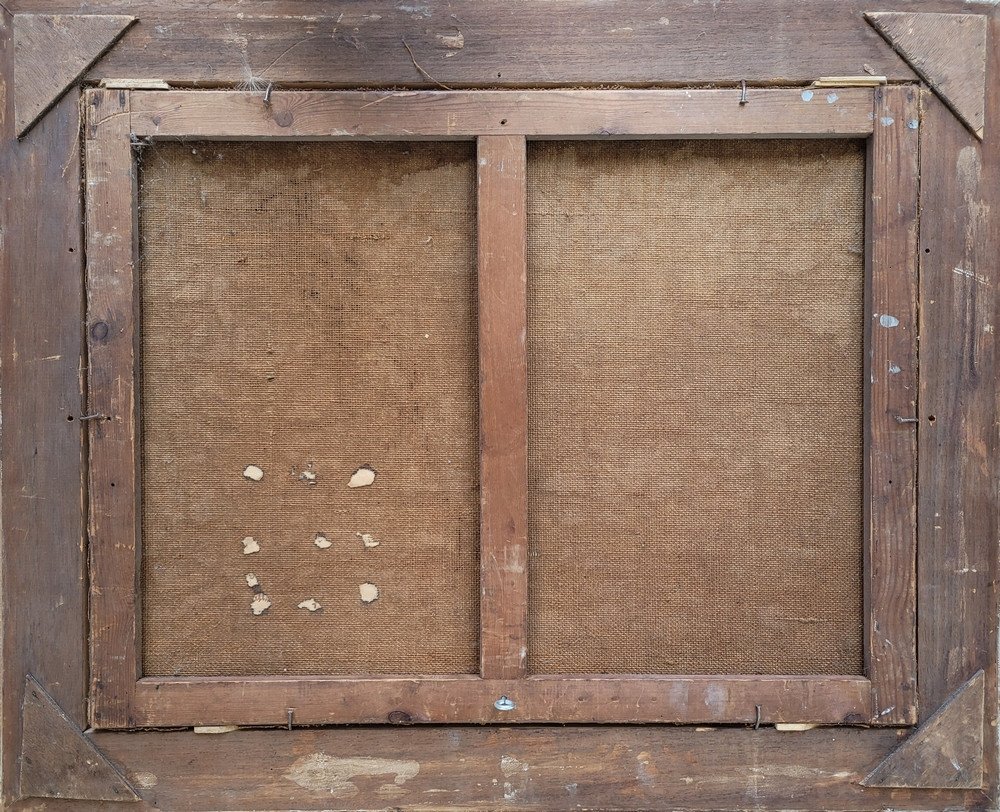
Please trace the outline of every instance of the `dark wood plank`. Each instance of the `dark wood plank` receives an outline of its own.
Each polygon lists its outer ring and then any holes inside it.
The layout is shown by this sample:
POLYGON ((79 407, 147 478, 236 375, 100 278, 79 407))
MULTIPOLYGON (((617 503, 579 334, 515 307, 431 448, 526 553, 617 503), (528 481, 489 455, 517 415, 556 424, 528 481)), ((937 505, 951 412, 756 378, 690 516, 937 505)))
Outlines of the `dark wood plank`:
POLYGON ((82 342, 80 321, 83 305, 78 92, 69 92, 22 143, 15 140, 12 77, 11 18, 0 9, 0 220, 0 391, 2 395, 2 497, 0 523, 3 532, 2 601, 3 722, 2 743, 4 797, 9 798, 17 792, 17 761, 20 750, 22 692, 26 673, 33 673, 78 726, 85 724, 86 646, 86 600, 83 486, 82 394, 80 385, 82 342))
POLYGON ((137 544, 138 540, 136 485, 137 475, 135 372, 134 252, 135 178, 129 133, 128 92, 123 90, 91 90, 85 96, 86 114, 87 335, 89 354, 88 385, 88 411, 97 417, 91 420, 89 490, 91 649, 91 722, 95 727, 129 725, 134 682, 138 676, 137 544))
POLYGON ((985 115, 987 17, 983 15, 888 12, 874 12, 865 16, 896 50, 935 91, 939 96, 964 122, 977 137, 982 139, 985 115))
POLYGON ((984 672, 980 671, 954 694, 863 780, 864 786, 922 788, 959 788, 978 789, 983 786, 984 712, 984 672))
POLYGON ((13 21, 15 58, 14 71, 14 100, 18 135, 23 136, 36 120, 113 44, 136 19, 130 16, 102 15, 79 15, 17 14, 13 21))
POLYGON ((668 134, 686 137, 800 137, 865 136, 872 132, 871 88, 851 88, 817 91, 784 88, 751 90, 748 103, 741 106, 737 90, 553 91, 402 91, 396 92, 274 91, 267 106, 260 94, 219 91, 137 91, 133 97, 132 127, 137 136, 165 137, 298 139, 395 138, 468 138, 476 135, 628 138, 668 134))
POLYGON ((87 800, 138 801, 138 797, 112 764, 96 748, 91 740, 74 724, 35 680, 30 677, 26 681, 22 711, 22 740, 19 791, 23 797, 60 798, 87 800))
POLYGON ((178 810, 383 808, 495 810, 702 810, 779 809, 842 811, 987 809, 980 792, 868 789, 858 783, 904 735, 892 729, 852 730, 817 729, 803 732, 723 728, 706 730, 665 726, 638 726, 611 730, 584 726, 514 727, 452 727, 309 729, 286 731, 242 730, 222 735, 198 735, 190 732, 100 733, 93 736, 100 750, 125 765, 127 776, 151 808, 178 810))
POLYGON ((486 136, 478 139, 478 292, 480 392, 480 439, 481 675, 487 679, 511 679, 525 675, 527 648, 527 397, 526 304, 527 220, 526 203, 526 144, 523 136, 486 136))
POLYGON ((867 450, 865 472, 867 527, 866 561, 866 666, 873 683, 875 724, 913 724, 916 720, 916 576, 917 320, 918 90, 911 86, 876 89, 874 110, 875 130, 870 141, 868 208, 868 355, 866 363, 867 450))
POLYGON ((559 675, 524 679, 485 680, 472 677, 292 678, 270 677, 226 678, 145 678, 137 685, 135 723, 140 726, 249 725, 287 724, 287 708, 293 708, 295 724, 376 723, 397 720, 416 722, 577 722, 756 723, 758 705, 761 723, 860 723, 871 716, 871 684, 863 677, 791 676, 680 677, 559 675), (493 702, 506 695, 516 706, 507 712, 496 709, 493 702))
MULTIPOLYGON (((987 93, 986 140, 980 144, 933 94, 924 92, 921 139, 921 439, 920 444, 919 685, 922 714, 933 712, 978 669, 985 669, 986 696, 996 697, 998 577, 1000 552, 997 501, 997 367, 998 283, 996 212, 1000 211, 1000 104, 996 92, 987 93)), ((985 736, 987 785, 995 804, 1000 802, 1000 783, 996 736, 985 736)), ((988 76, 1000 76, 1000 24, 994 17, 989 38, 988 76)), ((989 730, 995 730, 996 702, 987 702, 989 730)))
MULTIPOLYGON (((774 0, 749 11, 743 4, 685 0, 621 0, 612 5, 586 0, 563 0, 558 8, 528 0, 515 0, 498 7, 473 0, 457 0, 447 3, 374 0, 361 6, 348 0, 318 4, 309 0, 250 0, 227 12, 198 0, 19 0, 18 11, 46 13, 123 13, 136 15, 141 21, 88 75, 93 81, 111 77, 160 78, 174 84, 238 84, 255 80, 348 87, 423 86, 679 85, 741 81, 802 83, 826 75, 859 75, 867 64, 874 73, 896 80, 913 80, 914 74, 864 22, 861 11, 885 9, 859 0, 774 0)), ((960 2, 914 0, 906 10, 962 10, 960 2)))

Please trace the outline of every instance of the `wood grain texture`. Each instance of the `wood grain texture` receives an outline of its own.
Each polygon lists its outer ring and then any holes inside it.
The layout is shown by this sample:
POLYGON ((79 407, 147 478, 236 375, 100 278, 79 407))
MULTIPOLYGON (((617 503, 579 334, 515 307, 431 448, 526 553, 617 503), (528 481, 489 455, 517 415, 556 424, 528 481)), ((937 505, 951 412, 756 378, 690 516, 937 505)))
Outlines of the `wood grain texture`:
MULTIPOLYGON (((984 794, 976 791, 918 791, 864 788, 858 783, 905 734, 889 729, 856 730, 818 729, 802 732, 724 728, 701 730, 663 726, 641 726, 611 730, 584 726, 540 727, 455 727, 375 728, 278 731, 242 730, 215 737, 188 732, 98 733, 92 738, 104 753, 127 766, 127 776, 151 808, 179 810, 260 809, 358 809, 577 810, 714 810, 758 809, 867 811, 884 810, 987 810, 984 794)), ((74 807, 74 812, 89 812, 89 807, 74 807)))
POLYGON ((739 90, 562 91, 418 91, 378 92, 323 91, 274 91, 267 106, 261 94, 218 91, 137 91, 133 98, 132 125, 135 135, 155 137, 321 139, 372 138, 469 138, 473 136, 523 134, 528 136, 628 138, 669 134, 684 137, 831 137, 839 135, 868 135, 872 130, 870 88, 815 92, 787 88, 752 90, 748 104, 739 105, 739 90))
POLYGON ((16 141, 13 111, 11 18, 0 9, 0 224, 0 390, 2 394, 2 497, 0 518, 3 534, 2 571, 2 752, 4 797, 9 799, 17 793, 17 761, 20 750, 22 692, 26 673, 34 673, 77 726, 85 724, 86 664, 86 598, 83 499, 83 463, 81 368, 82 261, 78 92, 68 92, 25 142, 16 141))
POLYGON ((414 722, 474 722, 479 723, 582 722, 754 723, 759 704, 762 723, 802 722, 858 724, 871 714, 871 685, 862 677, 652 677, 558 676, 487 680, 472 677, 302 678, 259 677, 251 678, 149 678, 139 681, 136 696, 135 724, 142 726, 188 726, 208 724, 266 725, 287 723, 287 709, 293 708, 295 724, 367 724, 398 720, 414 722), (495 709, 494 702, 500 696, 508 696, 517 706, 508 712, 495 709))
POLYGON ((866 662, 873 686, 876 724, 913 724, 916 720, 916 541, 917 277, 918 136, 918 90, 913 87, 889 87, 875 90, 875 130, 869 147, 868 258, 869 300, 867 304, 869 353, 866 359, 866 402, 868 446, 865 462, 867 533, 866 556, 866 662))
POLYGON ((135 21, 135 17, 119 15, 82 15, 16 14, 13 21, 14 53, 14 99, 18 137, 23 136, 30 128, 124 32, 135 21))
MULTIPOLYGON (((980 144, 933 93, 924 92, 921 143, 921 416, 919 530, 920 534, 919 593, 920 708, 931 713, 981 667, 985 672, 988 720, 992 730, 997 716, 997 650, 998 578, 1000 554, 997 497, 997 360, 995 332, 1000 314, 996 292, 998 283, 996 214, 1000 209, 1000 99, 994 91, 987 94, 986 139, 980 144)), ((996 736, 985 736, 986 785, 995 805, 1000 802, 1000 780, 996 736)), ((1000 22, 994 17, 989 25, 988 76, 1000 76, 1000 22)))
POLYGON ((91 90, 85 94, 87 271, 88 412, 98 416, 90 421, 89 495, 91 648, 91 724, 97 727, 130 724, 132 695, 138 673, 137 636, 138 623, 136 558, 138 553, 136 408, 135 397, 135 343, 136 329, 134 259, 135 176, 128 127, 128 92, 123 90, 91 90))
POLYGON ((480 441, 481 675, 487 679, 511 679, 525 675, 527 636, 527 484, 526 229, 526 144, 523 136, 486 136, 478 139, 478 252, 480 405, 480 441))
POLYGON ((985 115, 987 17, 983 15, 883 12, 876 12, 864 15, 896 50, 933 89, 978 138, 982 140, 985 115))
MULTIPOLYGON (((643 0, 621 0, 612 6, 587 0, 562 1, 557 8, 527 0, 496 5, 467 0, 444 3, 377 0, 360 6, 347 0, 318 4, 309 0, 251 0, 231 9, 194 0, 19 0, 18 11, 26 13, 115 13, 135 15, 142 21, 87 76, 92 81, 113 77, 164 79, 174 85, 240 84, 255 78, 278 83, 370 87, 376 86, 631 85, 708 83, 749 81, 801 83, 822 76, 860 74, 864 65, 892 80, 913 80, 912 70, 888 49, 860 14, 873 6, 860 0, 774 0, 749 12, 743 4, 667 0, 652 4, 643 0)), ((958 4, 944 0, 914 0, 907 10, 953 10, 958 4)))
POLYGON ((97 749, 89 738, 74 724, 35 680, 29 676, 26 681, 22 711, 22 738, 19 791, 25 797, 90 800, 135 801, 139 798, 113 765, 97 749))
POLYGON ((866 786, 922 788, 955 788, 978 789, 983 786, 984 706, 984 673, 980 670, 954 694, 861 782, 866 786))

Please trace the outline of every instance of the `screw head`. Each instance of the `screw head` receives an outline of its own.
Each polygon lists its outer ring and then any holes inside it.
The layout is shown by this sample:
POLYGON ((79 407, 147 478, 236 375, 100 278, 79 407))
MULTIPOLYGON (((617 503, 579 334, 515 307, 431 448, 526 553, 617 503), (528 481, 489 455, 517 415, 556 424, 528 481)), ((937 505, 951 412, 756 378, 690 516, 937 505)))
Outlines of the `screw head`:
POLYGON ((494 702, 494 707, 500 711, 510 711, 516 709, 516 704, 505 695, 502 696, 494 702))

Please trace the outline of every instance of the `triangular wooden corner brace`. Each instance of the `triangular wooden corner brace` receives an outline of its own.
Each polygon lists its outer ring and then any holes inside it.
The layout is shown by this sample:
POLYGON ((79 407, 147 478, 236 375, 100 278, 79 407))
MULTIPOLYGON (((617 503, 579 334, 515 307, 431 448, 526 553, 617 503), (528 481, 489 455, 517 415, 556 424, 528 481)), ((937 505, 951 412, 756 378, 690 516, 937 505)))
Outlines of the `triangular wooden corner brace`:
POLYGON ((20 763, 20 798, 48 798, 105 801, 139 801, 140 797, 116 768, 62 710, 32 676, 28 674, 22 706, 22 737, 20 763))
POLYGON ((916 13, 902 12, 865 12, 865 18, 974 134, 981 140, 983 136, 985 116, 987 17, 981 14, 916 13))
POLYGON ((977 789, 983 786, 984 738, 984 699, 985 681, 984 672, 980 670, 944 702, 942 706, 893 751, 860 783, 869 787, 912 788, 977 789))
POLYGON ((15 123, 18 137, 23 137, 33 125, 120 37, 137 18, 123 15, 75 15, 15 14, 13 18, 15 123))

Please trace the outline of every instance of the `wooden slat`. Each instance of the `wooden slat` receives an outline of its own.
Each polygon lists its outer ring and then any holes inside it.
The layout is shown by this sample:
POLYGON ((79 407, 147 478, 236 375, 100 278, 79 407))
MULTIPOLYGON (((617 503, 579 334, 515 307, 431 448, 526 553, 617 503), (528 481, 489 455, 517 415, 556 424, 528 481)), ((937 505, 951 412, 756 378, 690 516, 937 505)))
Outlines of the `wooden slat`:
MULTIPOLYGON (((896 730, 819 728, 802 732, 780 732, 770 728, 699 728, 651 725, 613 728, 589 726, 439 726, 239 730, 223 735, 199 735, 189 731, 94 734, 96 746, 122 765, 151 809, 217 810, 224 809, 457 809, 483 812, 504 809, 574 812, 581 809, 633 812, 640 810, 808 810, 812 812, 871 812, 875 810, 984 810, 994 808, 982 792, 863 788, 858 782, 899 742, 896 730)), ((73 812, 107 812, 108 807, 74 805, 73 812)))
POLYGON ((863 677, 795 676, 621 676, 556 675, 505 680, 430 676, 359 678, 146 678, 138 682, 136 720, 138 726, 187 726, 208 724, 287 725, 287 709, 294 709, 295 724, 381 723, 386 721, 504 723, 544 722, 587 723, 755 723, 759 704, 761 723, 798 722, 859 724, 871 716, 871 684, 863 677), (504 695, 515 703, 514 710, 498 711, 493 703, 504 695))
MULTIPOLYGON (((919 685, 921 717, 931 714, 979 668, 984 668, 987 709, 985 745, 985 785, 991 789, 994 809, 1000 798, 1000 761, 996 731, 998 605, 1000 601, 1000 517, 997 505, 1000 445, 998 441, 997 354, 996 336, 1000 315, 997 214, 1000 210, 1000 101, 995 87, 987 92, 986 139, 980 144, 933 94, 924 92, 921 143, 921 414, 919 520, 920 540, 919 583, 919 685)), ((1000 18, 990 21, 987 74, 992 84, 1000 74, 1000 18)))
POLYGON ((0 8, 0 324, 0 391, 2 395, 2 439, 0 443, 2 568, 2 712, 3 806, 17 791, 18 760, 21 747, 21 701, 26 673, 34 674, 77 725, 86 724, 86 588, 83 501, 83 451, 80 370, 82 363, 83 256, 80 189, 79 92, 71 89, 22 143, 16 140, 13 108, 11 18, 0 8))
POLYGON ((526 144, 523 136, 489 136, 478 139, 478 255, 480 398, 480 495, 481 617, 481 675, 488 679, 509 679, 524 675, 526 668, 527 618, 527 413, 526 306, 526 144))
POLYGON ((358 92, 344 91, 274 91, 267 106, 261 93, 169 91, 135 91, 132 104, 132 128, 137 136, 185 138, 345 139, 355 137, 392 139, 465 138, 481 135, 523 134, 532 137, 585 137, 626 138, 663 136, 732 138, 739 137, 825 137, 843 135, 866 136, 872 132, 872 88, 816 89, 750 89, 748 103, 741 106, 739 90, 501 91, 439 91, 358 92))
POLYGON ((89 495, 90 499, 91 624, 91 723, 97 727, 118 727, 130 723, 135 681, 138 675, 136 561, 138 536, 136 498, 137 464, 136 451, 134 261, 135 180, 128 126, 129 92, 121 90, 96 90, 86 93, 86 180, 87 274, 88 408, 91 418, 89 495))
MULTIPOLYGON (((199 0, 17 0, 18 12, 134 14, 142 20, 89 74, 91 82, 110 77, 163 79, 175 84, 238 84, 253 76, 281 83, 332 84, 338 86, 454 86, 651 85, 757 81, 802 83, 820 76, 861 74, 864 66, 894 81, 914 80, 914 73, 866 26, 861 12, 893 7, 891 3, 860 0, 774 0, 753 4, 683 0, 617 0, 612 4, 581 0, 560 0, 558 6, 533 0, 514 0, 498 5, 477 0, 452 0, 448 3, 371 0, 360 5, 354 0, 241 0, 236 12, 199 0)), ((953 0, 906 0, 906 11, 982 9, 953 0)))
POLYGON ((865 479, 867 525, 866 564, 866 666, 873 685, 875 724, 913 724, 916 720, 916 636, 915 613, 917 386, 917 298, 918 94, 916 87, 889 87, 875 90, 875 128, 869 149, 868 272, 869 282, 865 402, 868 416, 865 479))

